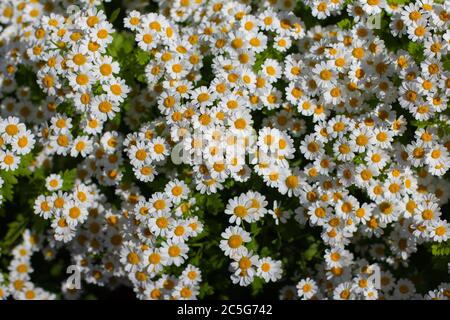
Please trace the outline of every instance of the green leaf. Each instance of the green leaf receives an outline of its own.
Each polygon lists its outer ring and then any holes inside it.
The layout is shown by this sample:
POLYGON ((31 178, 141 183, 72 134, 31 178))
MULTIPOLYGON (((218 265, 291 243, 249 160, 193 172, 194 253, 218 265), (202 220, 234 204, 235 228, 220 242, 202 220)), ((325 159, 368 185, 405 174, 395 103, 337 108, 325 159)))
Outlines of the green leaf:
POLYGON ((270 248, 266 247, 264 247, 261 249, 260 256, 262 257, 266 257, 271 255, 271 251, 270 248))
MULTIPOLYGON (((35 231, 38 233, 43 233, 49 226, 49 221, 42 218, 36 215, 34 215, 31 221, 32 221, 33 229, 35 231)), ((31 202, 34 203, 34 199, 32 199, 31 202)))
POLYGON ((447 56, 442 57, 443 67, 446 71, 450 71, 450 54, 445 55, 447 56))
POLYGON ((4 200, 8 201, 12 201, 13 199, 14 193, 14 189, 12 184, 4 184, 4 185, 2 188, 2 195, 4 199, 4 200))
POLYGON ((248 250, 252 251, 257 252, 259 247, 256 241, 254 239, 248 243, 247 244, 246 246, 248 250))
POLYGON ((343 30, 348 30, 352 28, 353 24, 353 23, 349 18, 345 18, 337 23, 338 27, 343 30))
POLYGON ((424 48, 423 44, 421 44, 410 41, 408 44, 407 50, 410 54, 417 62, 421 62, 422 61, 425 59, 424 52, 424 48))
POLYGON ((145 74, 141 73, 143 74, 140 74, 136 77, 137 81, 138 81, 145 84, 146 82, 147 84, 147 82, 145 74))
POLYGON ((264 280, 260 278, 256 277, 255 277, 251 285, 252 293, 253 296, 255 296, 263 291, 264 280))
POLYGON ((318 254, 318 244, 316 243, 312 243, 309 247, 304 253, 304 256, 307 261, 309 261, 313 259, 316 254, 318 254))
POLYGON ((148 52, 140 49, 138 50, 137 50, 135 55, 137 63, 142 66, 147 65, 151 58, 151 54, 148 52))
POLYGON ((65 101, 59 105, 58 106, 58 110, 59 112, 64 113, 69 116, 75 115, 74 114, 74 108, 72 104, 68 101, 65 101))
POLYGON ((4 171, 0 173, 5 183, 12 184, 17 184, 18 181, 14 174, 14 172, 10 171, 4 171))
POLYGON ((450 241, 446 241, 448 242, 439 243, 435 243, 431 245, 431 251, 434 256, 449 256, 450 254, 450 241))
POLYGON ((13 200, 14 192, 14 185, 18 183, 18 181, 16 177, 15 176, 14 172, 10 171, 2 171, 1 173, 1 177, 2 177, 4 181, 4 185, 2 187, 2 194, 4 198, 4 200, 8 201, 12 201, 13 200))
POLYGON ((261 227, 256 223, 252 223, 250 229, 251 233, 253 237, 257 236, 260 232, 261 231, 261 227))
POLYGON ((77 173, 77 171, 76 169, 72 169, 70 170, 66 170, 61 174, 63 180, 62 191, 69 191, 73 188, 77 173))
POLYGON ((58 262, 52 264, 51 268, 50 268, 49 272, 51 276, 56 278, 57 277, 61 276, 62 272, 63 274, 64 266, 64 261, 60 259, 58 262))
POLYGON ((208 213, 213 213, 211 214, 217 215, 218 213, 223 211, 224 205, 222 200, 220 194, 216 193, 216 194, 211 195, 206 198, 206 208, 208 213))
POLYGON ((108 47, 107 51, 109 55, 116 59, 123 60, 129 59, 128 54, 132 52, 134 47, 134 38, 123 31, 122 33, 113 33, 113 40, 108 47))
POLYGON ((393 5, 403 5, 408 3, 412 1, 410 0, 387 0, 388 4, 393 5))
POLYGON ((210 283, 207 282, 203 282, 200 287, 199 298, 202 299, 205 297, 205 296, 214 294, 214 287, 208 284, 210 283))
POLYGON ((17 175, 22 176, 27 176, 31 175, 31 172, 29 168, 34 158, 34 155, 31 153, 24 155, 21 159, 19 166, 19 167, 16 171, 17 175))
POLYGON ((25 229, 28 222, 28 220, 21 214, 20 214, 16 216, 16 220, 8 224, 8 230, 2 242, 2 247, 7 248, 13 244, 14 244, 16 240, 20 237, 25 229))
POLYGON ((117 9, 113 11, 109 20, 110 23, 114 23, 118 16, 119 16, 121 10, 122 9, 118 8, 117 9))

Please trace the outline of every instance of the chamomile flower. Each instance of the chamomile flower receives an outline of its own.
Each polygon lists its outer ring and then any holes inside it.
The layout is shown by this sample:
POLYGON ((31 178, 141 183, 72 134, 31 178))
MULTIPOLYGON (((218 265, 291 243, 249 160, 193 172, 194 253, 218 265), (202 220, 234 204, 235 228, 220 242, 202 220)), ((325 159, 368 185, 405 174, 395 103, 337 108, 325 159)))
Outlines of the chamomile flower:
POLYGON ((126 85, 124 79, 109 78, 105 84, 102 85, 103 89, 107 94, 113 101, 123 102, 126 96, 130 91, 129 87, 126 85))
POLYGON ((52 191, 56 191, 62 188, 63 184, 63 181, 60 175, 58 174, 50 174, 46 179, 46 186, 47 190, 52 191))
POLYGON ((84 67, 80 68, 77 72, 71 73, 67 76, 70 85, 74 90, 79 91, 85 91, 90 90, 94 81, 95 80, 94 75, 88 65, 84 67))
POLYGON ((93 141, 87 136, 78 136, 78 137, 74 139, 72 143, 72 147, 70 151, 70 155, 73 157, 78 157, 76 156, 80 155, 83 157, 85 157, 89 155, 93 150, 93 141))
POLYGON ((189 193, 189 189, 185 183, 182 181, 176 180, 168 183, 165 188, 165 191, 168 196, 173 203, 177 204, 181 202, 182 200, 187 199, 188 193, 189 193))
POLYGON ((149 143, 150 157, 155 161, 160 161, 165 159, 165 158, 169 153, 168 147, 165 140, 160 137, 158 137, 154 139, 149 143))
POLYGON ((223 240, 220 241, 220 249, 228 256, 234 256, 243 253, 245 249, 244 243, 251 241, 250 234, 241 228, 237 226, 229 227, 221 234, 223 240))
POLYGON ((15 117, 9 117, 6 119, 2 119, 0 122, 0 132, 2 136, 2 137, 7 143, 11 141, 16 136, 25 132, 26 128, 24 124, 19 122, 19 118, 15 117))
POLYGON ((202 279, 201 270, 197 267, 193 265, 189 264, 183 271, 181 275, 181 281, 188 284, 195 284, 199 283, 202 279))
POLYGON ((310 278, 305 278, 307 279, 303 279, 296 285, 297 291, 297 293, 301 300, 302 299, 307 300, 312 298, 318 291, 318 287, 315 281, 310 278))
POLYGON ((92 125, 97 124, 96 128, 98 128, 99 120, 101 123, 107 120, 114 118, 115 114, 120 110, 118 104, 117 98, 115 98, 109 95, 103 94, 93 98, 91 106, 91 112, 97 120, 98 118, 97 123, 92 123, 92 125))
POLYGON ((150 231, 156 236, 167 236, 170 231, 170 225, 172 221, 172 219, 169 213, 165 212, 157 212, 159 213, 155 213, 148 219, 148 223, 150 231))
POLYGON ((125 271, 129 272, 130 273, 137 271, 142 263, 143 260, 142 251, 138 248, 131 242, 127 242, 122 245, 122 247, 120 251, 120 261, 125 267, 124 266, 125 271))
POLYGON ((162 244, 161 251, 162 256, 166 259, 168 265, 170 265, 175 264, 173 265, 178 266, 180 265, 184 262, 187 257, 187 253, 189 249, 187 245, 183 242, 179 242, 175 243, 170 240, 169 239, 166 243, 162 244))
POLYGON ((49 219, 52 215, 52 207, 53 205, 49 197, 43 196, 45 195, 41 195, 36 198, 34 206, 34 213, 40 216, 45 219, 49 219))
POLYGON ((87 209, 74 201, 69 201, 64 204, 63 213, 63 215, 66 221, 69 226, 74 227, 81 223, 82 223, 87 219, 88 213, 87 209))
POLYGON ((281 76, 282 68, 276 60, 272 59, 267 59, 262 66, 262 72, 263 76, 267 79, 269 83, 275 82, 281 76))
POLYGON ((129 29, 133 31, 137 31, 140 26, 142 22, 142 17, 140 13, 138 12, 139 11, 133 10, 125 17, 124 22, 124 26, 129 29))
POLYGON ((27 130, 22 134, 18 134, 11 140, 12 149, 16 154, 20 155, 24 155, 30 153, 33 148, 35 144, 35 136, 30 132, 32 131, 27 130))
POLYGON ((403 300, 405 300, 411 297, 415 292, 415 287, 411 281, 407 279, 399 279, 396 284, 395 287, 393 295, 396 299, 403 300))
POLYGON ((240 194, 242 195, 233 199, 230 199, 225 210, 225 214, 231 215, 229 221, 230 223, 234 223, 240 225, 242 221, 250 222, 253 220, 253 216, 255 209, 251 207, 251 202, 245 194, 240 194))
POLYGON ((450 230, 450 226, 448 222, 444 221, 438 219, 434 221, 430 227, 431 231, 430 235, 434 242, 435 241, 440 242, 445 241, 449 238, 450 230))
POLYGON ((105 81, 109 79, 119 72, 120 70, 118 62, 114 61, 113 61, 112 57, 108 56, 101 56, 96 59, 93 63, 92 67, 95 78, 101 81, 105 81))
POLYGON ((260 258, 256 265, 256 275, 261 277, 267 282, 272 281, 276 281, 281 278, 282 274, 281 263, 281 261, 274 261, 272 258, 269 257, 265 258, 260 258))
POLYGON ((20 158, 12 153, 7 151, 7 152, 0 150, 0 168, 7 171, 14 170, 16 170, 19 166, 20 158))
POLYGON ((170 238, 171 238, 173 242, 184 242, 191 236, 190 229, 185 220, 177 220, 179 221, 174 220, 171 226, 171 233, 170 238))
POLYGON ((163 269, 167 262, 165 256, 163 256, 159 249, 154 248, 156 249, 151 249, 144 251, 142 256, 143 262, 143 263, 147 265, 146 270, 151 274, 156 274, 163 270, 163 269))

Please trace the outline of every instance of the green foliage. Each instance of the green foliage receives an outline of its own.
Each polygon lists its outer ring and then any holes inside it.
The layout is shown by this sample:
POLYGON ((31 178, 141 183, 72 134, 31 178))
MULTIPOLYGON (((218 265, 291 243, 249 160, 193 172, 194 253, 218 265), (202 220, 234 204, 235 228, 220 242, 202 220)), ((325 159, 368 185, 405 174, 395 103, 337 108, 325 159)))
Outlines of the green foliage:
POLYGON ((121 9, 122 8, 118 8, 114 10, 109 19, 110 24, 111 23, 114 23, 118 17, 120 13, 121 9))
POLYGON ((151 54, 141 49, 137 49, 135 54, 136 60, 136 61, 139 65, 143 66, 147 65, 151 58, 151 54))
POLYGON ((410 0, 387 0, 388 4, 395 5, 403 5, 408 3, 412 1, 410 0))
POLYGON ((264 287, 264 280, 260 278, 255 278, 252 283, 251 286, 251 291, 253 296, 255 296, 262 292, 264 287))
POLYGON ((128 34, 124 32, 113 33, 113 41, 109 46, 107 50, 108 54, 112 56, 116 60, 123 62, 124 60, 129 58, 129 54, 133 51, 134 45, 134 38, 128 34))
POLYGON ((446 71, 450 71, 450 54, 448 54, 442 58, 443 64, 443 66, 446 71))
POLYGON ((346 18, 337 23, 337 24, 340 29, 347 30, 351 29, 353 25, 353 22, 348 18, 346 18))
POLYGON ((31 171, 28 169, 32 161, 33 161, 34 155, 31 153, 22 157, 21 161, 18 168, 13 171, 1 171, 0 175, 4 181, 4 183, 1 189, 1 193, 4 197, 4 201, 12 201, 14 194, 14 187, 18 182, 18 177, 29 176, 31 175, 31 171))
POLYGON ((77 171, 76 169, 73 169, 69 170, 65 170, 61 175, 63 180, 63 184, 61 190, 65 191, 69 191, 73 188, 77 173, 77 171))
POLYGON ((424 50, 424 45, 419 43, 411 42, 408 43, 407 51, 411 54, 410 55, 418 62, 422 62, 424 59, 425 61, 424 50))
POLYGON ((22 234, 26 227, 28 222, 28 220, 24 215, 20 214, 18 214, 15 218, 15 220, 7 225, 7 232, 1 243, 1 248, 6 249, 13 245, 16 241, 22 234))
POLYGON ((134 37, 128 33, 124 32, 118 32, 113 35, 113 40, 107 50, 108 54, 112 56, 114 60, 118 61, 121 69, 120 75, 130 86, 137 86, 146 83, 145 74, 145 67, 152 58, 151 52, 145 51, 137 47, 134 40, 134 37))
POLYGON ((448 242, 439 243, 435 243, 431 245, 431 251, 434 256, 450 256, 450 241, 446 241, 448 242))
POLYGON ((211 286, 207 281, 203 283, 202 284, 200 288, 199 298, 202 299, 209 295, 215 294, 214 293, 214 288, 215 287, 211 286))
POLYGON ((3 202, 4 201, 11 201, 13 200, 14 190, 14 186, 18 181, 14 174, 10 171, 5 171, 1 173, 1 177, 3 178, 4 182, 4 184, 2 188, 2 194, 4 198, 3 202))
POLYGON ((307 250, 303 252, 303 257, 304 257, 306 261, 311 261, 314 257, 318 256, 319 252, 319 245, 316 241, 309 246, 307 250))

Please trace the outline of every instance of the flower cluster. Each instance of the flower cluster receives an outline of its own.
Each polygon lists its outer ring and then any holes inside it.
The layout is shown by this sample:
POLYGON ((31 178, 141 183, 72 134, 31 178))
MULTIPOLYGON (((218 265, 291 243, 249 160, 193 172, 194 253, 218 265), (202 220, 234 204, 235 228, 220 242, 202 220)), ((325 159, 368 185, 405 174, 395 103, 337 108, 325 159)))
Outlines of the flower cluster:
MULTIPOLYGON (((23 201, 17 201, 18 210, 31 205, 34 217, 18 211, 18 226, 32 224, 33 230, 24 232, 24 242, 14 249, 6 281, 0 273, 0 296, 21 299, 57 298, 30 283, 30 253, 41 251, 47 261, 53 261, 62 248, 70 253, 70 263, 79 271, 84 282, 113 289, 121 285, 131 288, 139 299, 194 299, 208 292, 207 271, 200 268, 203 252, 213 245, 230 264, 231 284, 258 287, 258 282, 298 282, 281 288, 280 299, 445 299, 450 297, 448 282, 425 294, 419 293, 408 271, 411 256, 429 247, 445 245, 450 237, 450 225, 444 209, 450 198, 448 177, 450 166, 450 121, 448 112, 450 89, 450 2, 422 0, 399 5, 386 0, 224 1, 153 1, 152 12, 140 1, 113 1, 121 8, 110 13, 108 1, 4 1, 0 2, 0 188, 8 202, 20 197, 10 191, 19 178, 31 182, 23 201), (294 246, 289 257, 281 253, 282 242, 294 246), (327 23, 330 16, 346 16, 337 24, 327 23), (307 242, 312 244, 302 252, 297 252, 307 242)), ((64 283, 60 289, 64 298, 79 298, 84 291, 64 283)))
POLYGON ((8 267, 8 276, 9 286, 6 286, 3 275, 0 276, 0 299, 6 299, 10 294, 14 299, 23 300, 52 300, 56 298, 55 294, 48 292, 45 290, 36 286, 31 280, 31 274, 34 270, 31 264, 31 258, 34 253, 40 251, 42 239, 36 234, 29 231, 28 229, 23 234, 23 241, 12 249, 12 258, 8 267))
MULTIPOLYGON (((116 286, 126 279, 132 284, 137 296, 142 299, 159 299, 163 298, 194 299, 198 293, 198 285, 201 278, 201 271, 193 265, 187 265, 178 278, 165 273, 164 268, 173 265, 177 267, 182 266, 186 260, 189 249, 185 242, 203 232, 203 225, 196 215, 195 199, 189 197, 190 191, 185 183, 175 179, 166 185, 163 192, 154 193, 149 200, 139 193, 135 186, 117 190, 117 195, 121 200, 120 210, 113 209, 93 183, 89 186, 76 181, 71 193, 56 191, 64 183, 59 175, 53 174, 47 178, 48 189, 54 188, 52 194, 39 196, 35 202, 34 212, 45 219, 50 219, 53 232, 46 237, 48 244, 44 251, 45 257, 50 260, 54 258, 62 243, 70 243, 69 249, 72 254, 73 263, 83 275, 86 282, 102 286, 116 286)), ((65 286, 67 298, 79 297, 81 291, 65 286)))
POLYGON ((28 129, 27 129, 25 124, 20 122, 19 118, 10 116, 10 117, 1 119, 0 126, 0 133, 1 131, 0 142, 1 147, 0 154, 0 169, 7 171, 13 171, 18 169, 22 157, 30 153, 35 144, 35 135, 28 129))
POLYGON ((247 249, 245 243, 251 241, 250 233, 238 226, 243 222, 252 223, 261 219, 266 214, 270 213, 266 208, 267 202, 264 196, 257 192, 250 191, 246 194, 230 199, 224 213, 230 215, 229 222, 236 225, 227 228, 222 234, 222 239, 220 243, 220 247, 225 254, 230 257, 233 261, 230 266, 232 272, 231 279, 233 283, 238 283, 242 286, 246 286, 252 283, 256 275, 266 282, 279 280, 282 276, 281 261, 274 260, 270 257, 260 257, 247 249))

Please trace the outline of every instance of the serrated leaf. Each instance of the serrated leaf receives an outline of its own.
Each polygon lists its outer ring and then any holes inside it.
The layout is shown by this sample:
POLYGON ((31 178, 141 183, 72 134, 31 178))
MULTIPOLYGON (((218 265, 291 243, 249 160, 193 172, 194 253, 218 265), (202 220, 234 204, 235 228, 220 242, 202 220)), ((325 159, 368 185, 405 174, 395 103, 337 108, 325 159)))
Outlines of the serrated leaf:
POLYGON ((149 52, 142 50, 137 50, 136 54, 135 55, 137 63, 142 66, 148 64, 151 58, 151 54, 149 52))
POLYGON ((220 194, 217 193, 206 197, 206 207, 207 211, 213 214, 216 214, 222 211, 223 211, 224 205, 222 200, 220 194))
POLYGON ((4 183, 1 190, 2 190, 2 195, 6 201, 11 201, 13 200, 14 192, 14 185, 18 183, 18 181, 16 177, 14 172, 10 171, 2 171, 1 174, 2 179, 3 177, 4 183))
POLYGON ((200 287, 199 298, 202 299, 206 296, 214 294, 214 287, 208 284, 210 283, 206 282, 203 282, 200 287))
POLYGON ((5 183, 12 184, 17 184, 18 180, 17 179, 15 176, 14 172, 10 171, 2 171, 1 174, 2 177, 5 182, 5 183))
POLYGON ((410 41, 408 44, 407 50, 410 54, 417 62, 421 62, 422 61, 425 59, 424 52, 424 48, 423 44, 421 44, 410 41))
POLYGON ((14 193, 14 189, 12 184, 7 183, 3 185, 2 190, 2 195, 4 199, 4 200, 8 201, 12 201, 13 199, 14 193))
POLYGON ((109 45, 107 51, 109 55, 116 59, 129 59, 128 54, 132 52, 134 47, 134 38, 128 35, 124 32, 120 33, 113 33, 113 41, 109 45))
POLYGON ((20 176, 27 176, 31 175, 31 172, 29 168, 34 158, 34 155, 31 153, 24 155, 21 159, 19 166, 20 167, 16 170, 16 174, 20 176))
POLYGON ((388 4, 393 5, 403 5, 408 3, 412 1, 410 0, 387 0, 388 4))
POLYGON ((62 191, 69 191, 73 188, 74 184, 77 175, 77 171, 76 169, 72 169, 70 170, 65 170, 61 175, 63 180, 62 191))
POLYGON ((443 67, 446 71, 450 71, 450 54, 448 54, 442 58, 443 66, 443 67))
POLYGON ((351 20, 349 18, 345 18, 337 23, 338 27, 343 30, 347 30, 351 29, 353 24, 351 20))
POLYGON ((8 230, 2 242, 2 247, 6 248, 12 245, 22 234, 25 229, 28 222, 28 220, 22 215, 20 214, 16 216, 16 220, 8 224, 8 230))
POLYGON ((432 254, 435 256, 446 256, 450 255, 450 241, 446 241, 448 242, 438 243, 436 243, 432 244, 431 249, 432 254))

